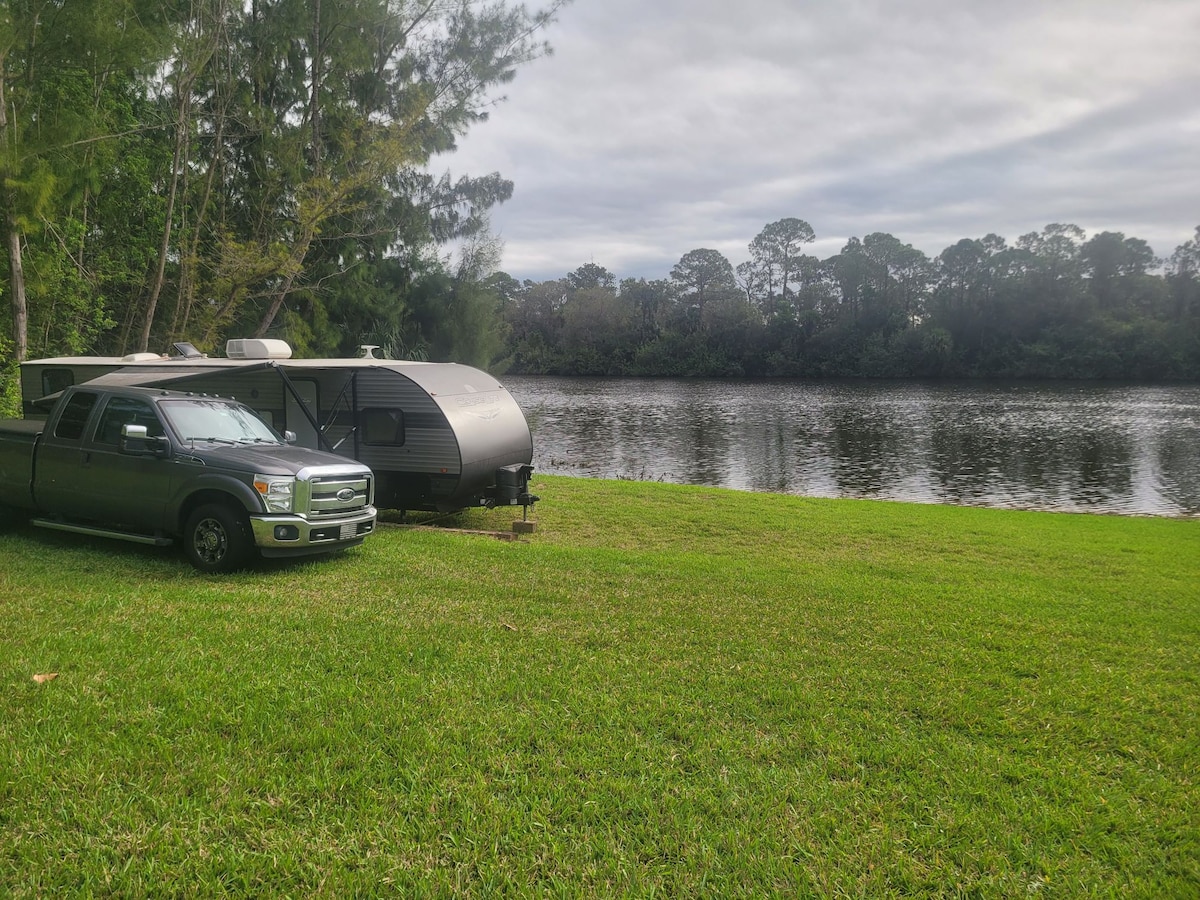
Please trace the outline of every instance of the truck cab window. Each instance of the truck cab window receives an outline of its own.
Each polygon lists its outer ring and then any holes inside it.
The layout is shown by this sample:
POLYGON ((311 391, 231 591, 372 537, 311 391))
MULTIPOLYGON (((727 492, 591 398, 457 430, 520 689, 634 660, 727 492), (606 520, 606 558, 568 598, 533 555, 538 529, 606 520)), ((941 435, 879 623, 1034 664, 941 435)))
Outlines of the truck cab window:
POLYGON ((150 404, 140 400, 113 396, 108 403, 101 417, 94 439, 96 443, 119 446, 123 425, 132 424, 145 426, 149 437, 157 437, 164 434, 163 428, 150 404))
POLYGON ((260 416, 248 407, 219 400, 190 399, 186 400, 173 399, 160 403, 160 409, 180 440, 185 441, 279 444, 281 439, 260 416))
POLYGON ((62 411, 55 428, 55 436, 68 440, 77 440, 81 438, 89 416, 96 402, 97 395, 80 391, 71 397, 62 411))

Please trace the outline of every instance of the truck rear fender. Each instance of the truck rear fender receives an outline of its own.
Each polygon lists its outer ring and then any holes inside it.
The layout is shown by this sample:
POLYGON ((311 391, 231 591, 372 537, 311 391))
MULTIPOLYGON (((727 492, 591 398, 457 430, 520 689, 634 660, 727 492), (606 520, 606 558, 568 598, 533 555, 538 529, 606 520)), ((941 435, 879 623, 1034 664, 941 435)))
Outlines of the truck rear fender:
POLYGON ((38 456, 37 452, 41 445, 44 432, 38 432, 30 449, 29 480, 27 490, 24 494, 23 505, 31 509, 37 509, 37 500, 35 489, 37 482, 37 462, 38 456))

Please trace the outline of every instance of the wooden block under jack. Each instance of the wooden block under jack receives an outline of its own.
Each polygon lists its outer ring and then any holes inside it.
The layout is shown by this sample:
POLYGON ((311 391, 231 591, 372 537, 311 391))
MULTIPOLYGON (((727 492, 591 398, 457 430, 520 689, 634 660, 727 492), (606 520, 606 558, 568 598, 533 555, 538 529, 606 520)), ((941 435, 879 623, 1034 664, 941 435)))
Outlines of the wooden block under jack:
POLYGON ((513 522, 512 531, 517 534, 531 534, 535 533, 537 527, 537 523, 533 521, 523 520, 518 520, 513 522))

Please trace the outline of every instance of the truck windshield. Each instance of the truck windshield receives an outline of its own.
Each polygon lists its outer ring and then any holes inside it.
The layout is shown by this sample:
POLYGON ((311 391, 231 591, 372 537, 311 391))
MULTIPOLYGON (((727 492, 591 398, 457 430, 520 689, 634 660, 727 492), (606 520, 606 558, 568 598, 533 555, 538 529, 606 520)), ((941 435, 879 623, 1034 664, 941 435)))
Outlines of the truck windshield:
POLYGON ((278 444, 282 442, 278 434, 249 408, 217 400, 188 399, 163 401, 159 406, 180 439, 185 442, 202 441, 206 442, 265 443, 278 444))

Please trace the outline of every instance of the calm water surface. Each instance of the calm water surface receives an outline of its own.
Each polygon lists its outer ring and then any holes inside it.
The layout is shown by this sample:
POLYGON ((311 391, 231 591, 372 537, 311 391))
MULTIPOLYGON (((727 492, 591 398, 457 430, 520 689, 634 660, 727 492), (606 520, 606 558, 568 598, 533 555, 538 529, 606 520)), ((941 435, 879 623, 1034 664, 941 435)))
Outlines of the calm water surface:
POLYGON ((527 414, 533 430, 537 470, 544 473, 646 479, 815 496, 869 498, 1001 507, 1200 517, 1200 386, 1155 387, 1021 384, 602 379, 511 376, 504 381, 527 414))

